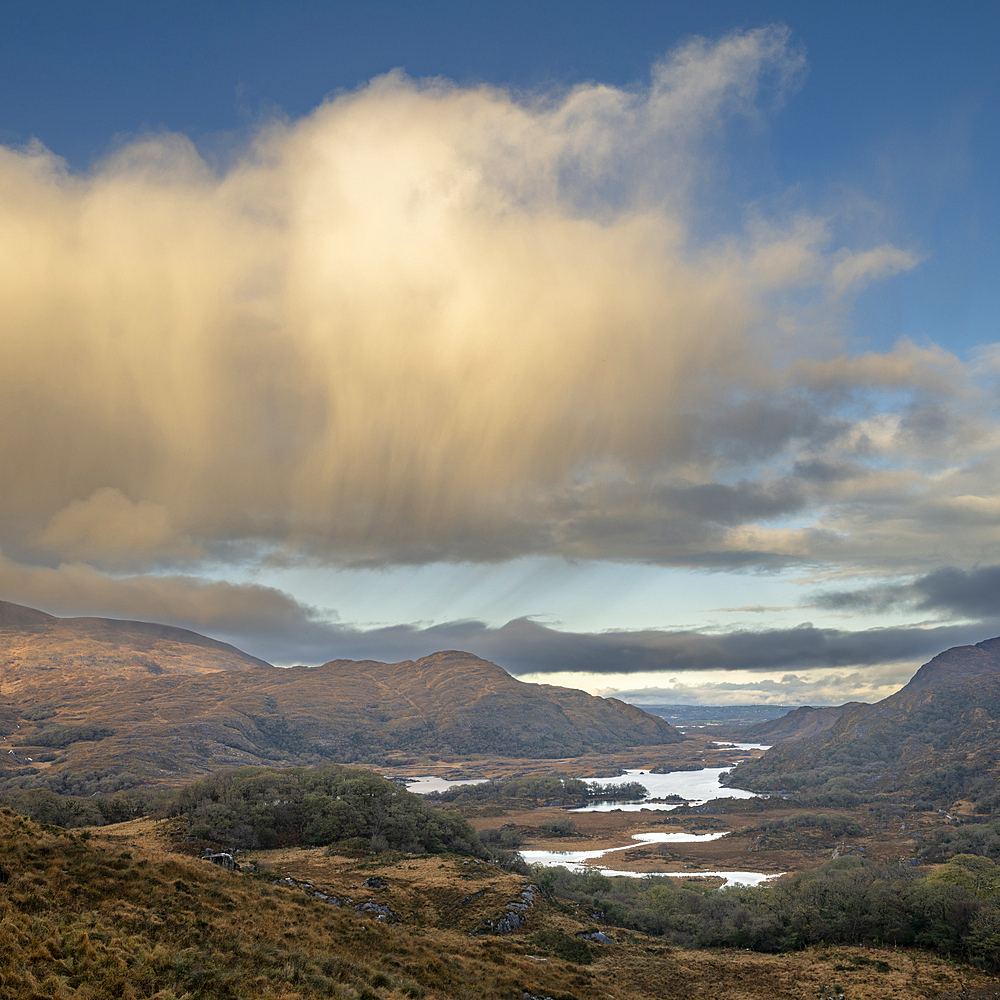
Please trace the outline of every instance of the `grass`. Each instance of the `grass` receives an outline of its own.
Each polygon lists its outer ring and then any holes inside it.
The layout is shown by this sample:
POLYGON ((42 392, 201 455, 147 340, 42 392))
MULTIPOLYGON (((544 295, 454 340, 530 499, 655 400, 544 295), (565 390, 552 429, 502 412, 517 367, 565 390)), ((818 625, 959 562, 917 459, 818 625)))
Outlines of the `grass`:
POLYGON ((136 823, 90 835, 35 824, 11 812, 0 812, 0 995, 6 1000, 190 1000, 205 998, 392 1000, 524 1000, 524 993, 564 1000, 682 997, 697 1000, 817 997, 825 984, 838 982, 849 999, 900 1000, 914 996, 992 996, 997 983, 968 969, 917 951, 890 952, 858 948, 814 949, 785 956, 673 948, 654 937, 607 927, 616 943, 578 947, 577 932, 599 928, 573 907, 539 899, 522 934, 470 936, 471 906, 500 906, 523 883, 518 876, 456 857, 339 860, 317 851, 261 852, 261 860, 273 869, 263 875, 231 874, 171 851, 136 823), (323 903, 297 888, 273 887, 272 880, 286 873, 324 888, 337 877, 360 891, 363 880, 377 874, 390 889, 383 897, 403 914, 403 923, 390 925, 323 903), (446 901, 490 887, 466 907, 446 901), (414 894, 426 896, 426 905, 403 905, 414 894))
POLYGON ((123 846, 98 835, 88 839, 51 827, 46 829, 12 814, 0 815, 0 841, 3 845, 3 894, 0 911, 0 995, 9 1000, 139 998, 174 1000, 190 997, 264 998, 361 997, 494 997, 520 1000, 519 974, 495 954, 517 951, 507 941, 488 944, 432 928, 400 931, 259 879, 226 873, 202 862, 143 846, 123 846))

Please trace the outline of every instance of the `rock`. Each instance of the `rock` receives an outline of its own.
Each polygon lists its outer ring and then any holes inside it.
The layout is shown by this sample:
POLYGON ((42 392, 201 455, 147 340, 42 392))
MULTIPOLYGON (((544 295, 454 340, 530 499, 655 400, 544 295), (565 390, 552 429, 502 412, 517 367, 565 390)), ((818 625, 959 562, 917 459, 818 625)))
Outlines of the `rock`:
POLYGON ((492 920, 488 919, 479 924, 469 935, 489 933, 510 933, 520 927, 526 920, 525 913, 534 906, 535 896, 539 891, 536 885, 525 883, 520 896, 520 902, 511 902, 506 905, 506 911, 501 917, 492 920))
POLYGON ((599 931, 591 933, 582 932, 575 935, 579 938, 584 939, 601 944, 614 944, 614 939, 603 932, 599 931))

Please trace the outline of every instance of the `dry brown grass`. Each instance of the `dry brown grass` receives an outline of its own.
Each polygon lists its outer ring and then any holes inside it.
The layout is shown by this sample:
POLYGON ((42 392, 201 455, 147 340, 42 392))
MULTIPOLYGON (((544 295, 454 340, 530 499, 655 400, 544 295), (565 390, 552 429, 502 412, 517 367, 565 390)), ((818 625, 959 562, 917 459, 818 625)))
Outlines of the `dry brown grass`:
POLYGON ((141 821, 85 835, 45 829, 15 816, 0 814, 4 882, 0 887, 0 993, 4 1000, 75 1000, 221 998, 396 1000, 408 998, 523 1000, 524 993, 555 998, 658 998, 803 1000, 840 986, 849 1000, 997 996, 998 981, 921 952, 890 952, 850 948, 816 949, 785 956, 674 949, 643 935, 612 929, 616 944, 596 948, 593 964, 579 965, 540 951, 538 933, 550 927, 571 934, 597 926, 577 918, 572 909, 543 901, 532 909, 524 932, 506 936, 469 936, 470 922, 499 909, 520 890, 521 879, 488 865, 465 865, 457 858, 348 859, 327 857, 320 851, 273 851, 258 860, 273 867, 264 879, 229 873, 167 850, 168 825, 141 821), (390 926, 314 899, 300 889, 273 888, 272 878, 286 874, 359 900, 370 896, 387 901, 402 920, 390 926), (390 891, 369 893, 360 883, 379 874, 390 891), (488 889, 463 908, 460 897, 488 889))

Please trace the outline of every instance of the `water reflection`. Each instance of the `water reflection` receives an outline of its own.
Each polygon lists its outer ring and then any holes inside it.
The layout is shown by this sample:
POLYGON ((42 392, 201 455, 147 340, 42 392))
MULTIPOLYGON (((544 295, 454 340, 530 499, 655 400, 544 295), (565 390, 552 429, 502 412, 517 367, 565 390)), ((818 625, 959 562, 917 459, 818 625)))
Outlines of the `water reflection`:
POLYGON ((702 870, 683 872, 646 872, 622 871, 600 868, 600 874, 610 877, 618 876, 634 878, 642 878, 660 876, 675 878, 707 878, 712 877, 724 879, 722 888, 727 885, 735 885, 756 886, 776 878, 786 873, 767 873, 736 871, 706 871, 702 870))
MULTIPOLYGON (((753 798, 756 793, 721 785, 718 778, 728 769, 719 767, 692 771, 675 771, 659 774, 637 769, 627 770, 622 776, 615 778, 582 778, 586 781, 613 784, 637 781, 648 789, 648 798, 640 801, 607 801, 590 803, 573 811, 638 811, 643 809, 667 811, 685 803, 699 805, 714 798, 753 798), (659 802, 650 800, 663 799, 674 795, 683 801, 659 802)), ((459 785, 474 785, 484 783, 490 779, 449 780, 438 776, 422 776, 405 779, 405 788, 414 793, 442 792, 459 785)), ((756 748, 757 744, 735 744, 739 749, 756 748)))

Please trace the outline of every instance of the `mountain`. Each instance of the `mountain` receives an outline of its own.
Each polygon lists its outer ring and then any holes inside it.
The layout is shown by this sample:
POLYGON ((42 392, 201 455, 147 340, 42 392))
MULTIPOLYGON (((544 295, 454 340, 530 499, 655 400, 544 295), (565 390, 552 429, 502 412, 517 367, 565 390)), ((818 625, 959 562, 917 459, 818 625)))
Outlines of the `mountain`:
POLYGON ((164 626, 97 619, 59 619, 15 605, 5 605, 0 623, 0 730, 5 768, 0 778, 45 784, 57 791, 104 788, 119 782, 172 779, 234 765, 387 762, 408 755, 556 758, 678 742, 683 738, 666 721, 618 700, 598 698, 577 690, 519 682, 498 666, 465 652, 449 651, 402 663, 336 660, 317 667, 276 668, 205 636, 164 626))
POLYGON ((903 689, 873 705, 849 705, 829 730, 772 748, 761 758, 738 765, 731 777, 731 784, 749 789, 798 791, 847 803, 860 792, 867 797, 883 795, 947 807, 962 800, 985 812, 1000 807, 1000 637, 946 650, 921 667, 903 689))
POLYGON ((50 687, 59 690, 68 674, 72 674, 77 684, 85 679, 133 678, 148 675, 199 674, 223 670, 230 671, 269 666, 266 662, 242 652, 235 647, 188 630, 154 623, 85 617, 61 619, 30 608, 0 600, 0 695, 15 695, 19 692, 50 687))
POLYGON ((832 728, 840 717, 847 711, 864 703, 850 702, 840 706, 818 707, 805 706, 789 711, 781 717, 752 725, 727 729, 725 736, 742 741, 774 744, 795 741, 805 738, 815 736, 832 728))

